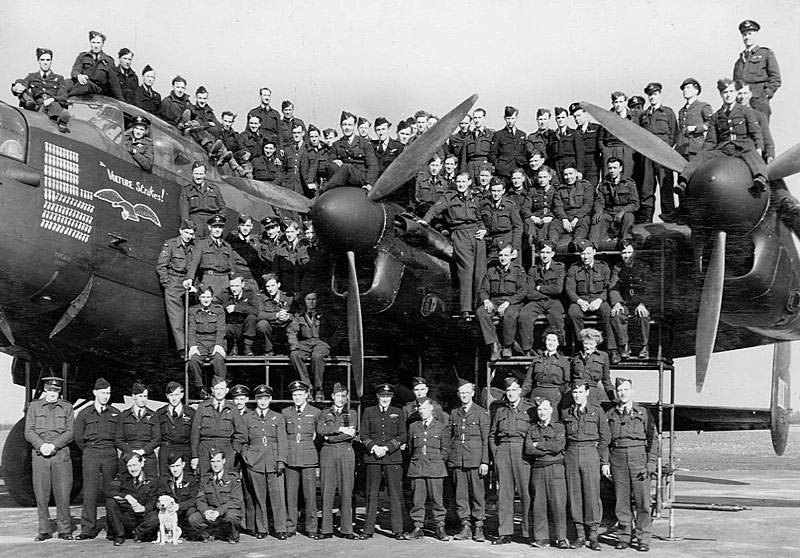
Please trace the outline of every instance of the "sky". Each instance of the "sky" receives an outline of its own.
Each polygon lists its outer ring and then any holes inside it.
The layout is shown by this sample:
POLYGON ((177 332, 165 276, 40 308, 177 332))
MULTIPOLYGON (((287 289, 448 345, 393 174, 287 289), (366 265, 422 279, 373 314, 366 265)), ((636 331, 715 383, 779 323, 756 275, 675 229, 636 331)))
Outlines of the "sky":
MULTIPOLYGON (((279 109, 282 99, 292 99, 299 117, 320 127, 335 127, 342 109, 370 119, 385 115, 393 124, 423 108, 441 116, 472 93, 479 93, 477 105, 486 109, 488 126, 500 128, 505 104, 520 108, 519 128, 533 132, 537 107, 565 106, 580 99, 610 107, 609 93, 617 89, 640 95, 647 82, 658 81, 664 85, 664 103, 676 110, 683 104, 678 85, 690 75, 703 85, 702 98, 716 109, 720 103, 714 84, 719 77, 730 76, 735 58, 742 47, 737 27, 742 19, 754 19, 762 25, 760 43, 776 51, 784 83, 773 101, 772 130, 779 154, 799 141, 800 107, 791 101, 800 94, 800 62, 792 57, 800 30, 800 3, 795 0, 742 1, 738 0, 541 0, 533 1, 345 0, 326 2, 256 0, 140 2, 41 0, 34 2, 4 0, 0 5, 0 83, 8 84, 36 69, 35 48, 44 46, 54 50, 54 71, 67 75, 78 52, 88 49, 88 30, 97 29, 108 36, 105 51, 115 57, 121 47, 131 48, 137 73, 148 63, 157 70, 156 89, 166 97, 174 74, 185 76, 191 93, 201 84, 210 90, 210 102, 218 114, 227 109, 240 115, 235 125, 243 129, 245 112, 258 104, 258 88, 268 85, 273 91, 272 105, 279 109)), ((11 374, 0 372, 0 422, 19 415, 20 405, 6 403, 10 392, 3 387, 11 374)), ((800 193, 800 179, 788 181, 795 193, 800 193)), ((13 101, 7 88, 1 98, 13 101)))

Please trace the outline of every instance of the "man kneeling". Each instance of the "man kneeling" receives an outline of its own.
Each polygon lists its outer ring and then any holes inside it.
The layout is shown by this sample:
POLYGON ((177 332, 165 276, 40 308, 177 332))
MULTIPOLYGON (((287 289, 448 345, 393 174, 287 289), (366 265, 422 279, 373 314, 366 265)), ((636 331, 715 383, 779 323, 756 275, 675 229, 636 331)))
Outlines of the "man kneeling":
POLYGON ((241 481, 237 473, 225 471, 226 458, 223 450, 211 449, 209 453, 211 471, 202 478, 197 496, 196 505, 197 511, 190 516, 189 523, 198 533, 203 542, 211 542, 214 538, 207 530, 212 528, 218 531, 227 532, 229 543, 236 544, 240 541, 238 531, 242 513, 243 498, 241 481))

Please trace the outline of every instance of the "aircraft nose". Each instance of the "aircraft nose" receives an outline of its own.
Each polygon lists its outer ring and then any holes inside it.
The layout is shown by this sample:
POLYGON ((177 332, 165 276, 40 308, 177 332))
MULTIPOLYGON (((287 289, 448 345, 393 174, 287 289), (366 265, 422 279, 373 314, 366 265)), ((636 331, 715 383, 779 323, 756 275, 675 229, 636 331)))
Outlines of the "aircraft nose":
POLYGON ((338 187, 324 193, 316 200, 311 216, 320 240, 330 248, 363 253, 373 248, 379 241, 386 227, 386 215, 383 206, 369 200, 364 189, 353 187, 338 187))
POLYGON ((746 233, 752 230, 762 219, 769 205, 769 191, 759 191, 753 188, 752 174, 746 164, 741 159, 733 157, 719 157, 701 165, 692 175, 687 188, 687 201, 691 217, 692 227, 735 233, 746 233))

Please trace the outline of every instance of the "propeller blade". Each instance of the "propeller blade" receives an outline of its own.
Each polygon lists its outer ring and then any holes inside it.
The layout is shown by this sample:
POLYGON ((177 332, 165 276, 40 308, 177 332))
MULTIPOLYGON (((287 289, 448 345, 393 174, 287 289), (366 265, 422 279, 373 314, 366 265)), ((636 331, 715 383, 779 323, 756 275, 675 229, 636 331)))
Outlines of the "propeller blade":
POLYGON ((774 346, 773 366, 771 392, 771 424, 770 428, 773 447, 777 455, 783 455, 787 445, 789 429, 789 417, 791 410, 791 343, 787 341, 777 341, 774 346))
POLYGON ((800 172, 800 142, 783 153, 771 162, 767 167, 769 180, 778 180, 800 172))
POLYGON ((267 203, 276 207, 300 213, 308 213, 313 206, 313 201, 300 194, 277 185, 267 182, 247 178, 224 176, 225 182, 243 191, 254 195, 265 200, 267 203))
POLYGON ((649 159, 679 173, 688 165, 688 161, 663 141, 630 120, 620 117, 611 111, 586 102, 580 102, 581 106, 601 125, 624 142, 649 159))
POLYGON ((400 155, 395 159, 378 179, 369 193, 368 198, 373 201, 377 201, 395 191, 413 177, 428 160, 436 150, 440 148, 456 128, 478 98, 477 94, 473 94, 452 110, 429 129, 418 139, 406 147, 400 155))
POLYGON ((362 318, 360 297, 357 274, 355 264, 355 255, 353 251, 347 251, 348 269, 347 310, 348 334, 353 377, 359 399, 363 394, 364 374, 363 322, 362 318))
POLYGON ((699 394, 702 390, 715 343, 721 309, 725 268, 725 254, 726 232, 718 231, 711 254, 701 296, 697 326, 695 351, 696 357, 696 389, 699 394))

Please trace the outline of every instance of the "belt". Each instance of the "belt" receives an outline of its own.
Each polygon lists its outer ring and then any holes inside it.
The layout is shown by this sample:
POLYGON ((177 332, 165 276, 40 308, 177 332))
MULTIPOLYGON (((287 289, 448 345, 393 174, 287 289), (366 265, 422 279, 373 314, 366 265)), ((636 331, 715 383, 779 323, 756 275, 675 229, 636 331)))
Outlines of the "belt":
POLYGON ((573 448, 582 448, 587 447, 596 448, 598 441, 567 441, 567 450, 573 448))
POLYGON ((611 447, 612 450, 628 450, 641 449, 645 447, 645 446, 644 442, 640 444, 623 446, 619 446, 613 445, 611 447))
POLYGON ((468 159, 469 162, 484 162, 488 161, 488 157, 486 156, 473 156, 468 159))
POLYGON ((505 439, 498 442, 498 445, 505 444, 520 444, 524 443, 524 439, 505 439))
POLYGON ((554 384, 537 383, 534 387, 538 388, 557 389, 561 386, 554 384))
POLYGON ((206 269, 205 269, 201 272, 205 275, 228 275, 230 271, 218 271, 206 269))
POLYGON ((172 276, 181 277, 186 277, 188 273, 187 271, 179 272, 175 271, 171 269, 168 269, 167 273, 172 276))
POLYGON ((163 442, 162 441, 162 446, 177 447, 188 447, 192 444, 188 443, 179 443, 167 441, 163 442))

